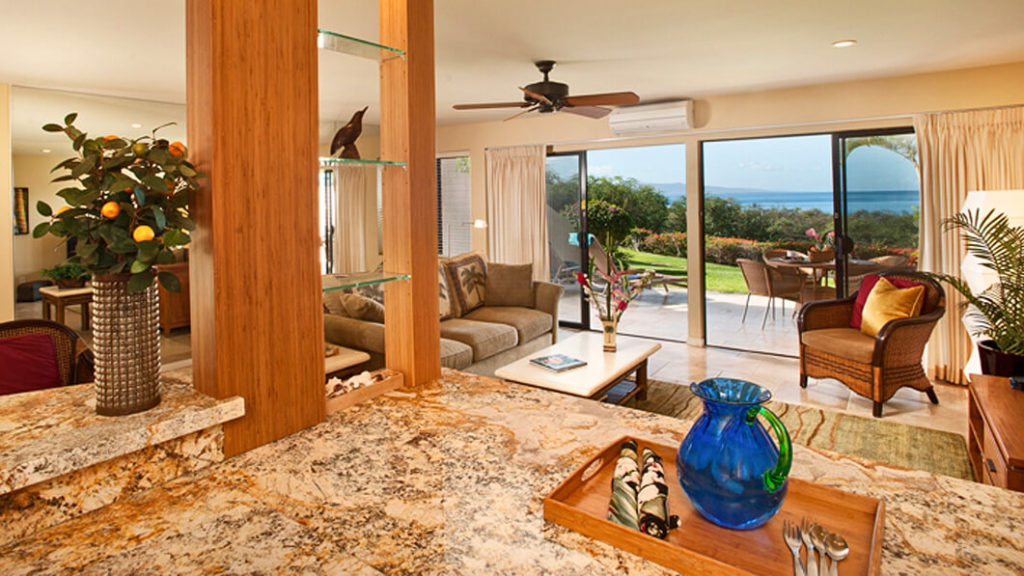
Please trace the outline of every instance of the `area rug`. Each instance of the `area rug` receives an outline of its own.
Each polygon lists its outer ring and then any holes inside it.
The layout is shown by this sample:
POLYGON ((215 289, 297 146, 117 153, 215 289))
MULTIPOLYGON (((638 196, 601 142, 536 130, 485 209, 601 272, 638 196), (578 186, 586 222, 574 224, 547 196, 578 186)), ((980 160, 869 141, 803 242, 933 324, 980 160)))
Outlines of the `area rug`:
MULTIPOLYGON (((960 434, 938 431, 879 419, 869 418, 774 401, 769 401, 766 406, 777 414, 786 426, 794 442, 811 447, 864 458, 892 465, 969 480, 975 479, 968 457, 966 442, 960 434)), ((650 380, 647 400, 632 400, 627 406, 646 411, 694 421, 703 411, 702 401, 693 394, 686 385, 650 380)))

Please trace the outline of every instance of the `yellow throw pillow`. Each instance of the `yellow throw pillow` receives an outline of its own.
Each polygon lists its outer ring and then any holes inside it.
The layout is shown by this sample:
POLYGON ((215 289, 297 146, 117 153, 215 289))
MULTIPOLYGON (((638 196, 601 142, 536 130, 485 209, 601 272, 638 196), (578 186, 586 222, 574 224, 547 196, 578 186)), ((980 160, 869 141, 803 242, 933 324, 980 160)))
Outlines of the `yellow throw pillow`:
POLYGON ((870 292, 864 304, 861 332, 874 338, 885 324, 891 320, 916 316, 920 313, 924 301, 925 287, 921 285, 903 289, 897 288, 883 277, 879 279, 870 292))

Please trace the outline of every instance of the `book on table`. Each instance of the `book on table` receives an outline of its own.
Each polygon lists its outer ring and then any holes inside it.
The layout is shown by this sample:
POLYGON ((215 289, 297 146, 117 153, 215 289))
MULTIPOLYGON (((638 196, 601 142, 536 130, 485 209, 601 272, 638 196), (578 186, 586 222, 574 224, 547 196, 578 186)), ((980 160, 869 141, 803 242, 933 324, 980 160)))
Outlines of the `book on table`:
POLYGON ((531 363, 556 372, 560 372, 574 368, 584 366, 588 363, 582 360, 562 354, 552 354, 531 359, 531 363))

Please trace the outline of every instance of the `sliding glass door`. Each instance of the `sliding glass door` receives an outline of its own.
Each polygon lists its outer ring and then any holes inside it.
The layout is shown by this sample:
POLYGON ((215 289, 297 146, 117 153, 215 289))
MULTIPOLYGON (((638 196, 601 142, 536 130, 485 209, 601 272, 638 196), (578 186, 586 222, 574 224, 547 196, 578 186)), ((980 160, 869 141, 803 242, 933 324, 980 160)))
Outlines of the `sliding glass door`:
POLYGON ((587 304, 576 280, 576 273, 587 270, 587 244, 578 240, 587 237, 586 218, 581 216, 581 207, 585 206, 586 190, 586 158, 583 152, 552 155, 547 156, 546 175, 547 213, 549 245, 550 281, 563 287, 564 293, 559 305, 559 320, 562 325, 589 330, 590 318, 587 304))

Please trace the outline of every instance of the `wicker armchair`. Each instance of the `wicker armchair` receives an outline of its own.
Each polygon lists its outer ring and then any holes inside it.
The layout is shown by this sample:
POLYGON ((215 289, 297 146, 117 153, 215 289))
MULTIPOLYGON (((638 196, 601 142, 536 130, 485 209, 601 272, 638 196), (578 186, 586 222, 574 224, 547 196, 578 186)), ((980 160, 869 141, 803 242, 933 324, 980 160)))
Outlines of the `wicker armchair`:
POLYGON ((906 386, 925 392, 932 403, 938 404, 938 399, 921 363, 924 347, 934 327, 945 311, 944 291, 937 282, 907 274, 889 273, 880 276, 911 279, 924 284, 926 291, 920 316, 889 321, 874 339, 849 326, 856 294, 845 299, 816 301, 803 306, 797 319, 800 339, 800 386, 806 389, 808 376, 819 378, 836 378, 856 393, 873 401, 873 417, 881 417, 883 403, 890 399, 899 388, 906 386))
POLYGON ((83 341, 74 330, 62 324, 48 320, 34 319, 27 319, 0 323, 0 339, 31 334, 47 334, 52 337, 55 345, 61 384, 65 386, 92 381, 93 371, 93 357, 91 352, 83 341))

